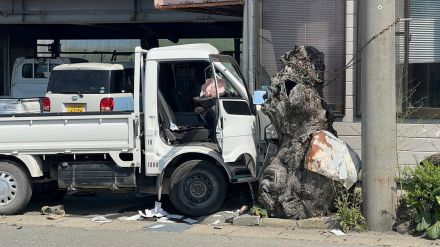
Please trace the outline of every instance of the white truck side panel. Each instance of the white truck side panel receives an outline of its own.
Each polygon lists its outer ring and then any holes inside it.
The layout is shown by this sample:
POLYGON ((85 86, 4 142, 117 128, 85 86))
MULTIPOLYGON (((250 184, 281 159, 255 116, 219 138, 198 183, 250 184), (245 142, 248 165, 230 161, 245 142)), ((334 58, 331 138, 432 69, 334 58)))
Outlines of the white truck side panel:
POLYGON ((0 118, 0 154, 12 155, 25 154, 40 154, 73 153, 105 153, 118 151, 119 152, 130 152, 134 147, 133 141, 134 135, 134 114, 118 115, 110 115, 45 116, 29 117, 12 117, 0 118))

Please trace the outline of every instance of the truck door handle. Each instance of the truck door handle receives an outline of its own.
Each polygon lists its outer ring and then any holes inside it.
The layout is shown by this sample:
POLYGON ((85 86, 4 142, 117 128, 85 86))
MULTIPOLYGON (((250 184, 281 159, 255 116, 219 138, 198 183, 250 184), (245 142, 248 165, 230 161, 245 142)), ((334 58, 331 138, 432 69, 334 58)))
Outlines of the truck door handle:
POLYGON ((224 125, 223 121, 223 117, 220 118, 220 123, 221 129, 223 129, 223 125, 224 125))

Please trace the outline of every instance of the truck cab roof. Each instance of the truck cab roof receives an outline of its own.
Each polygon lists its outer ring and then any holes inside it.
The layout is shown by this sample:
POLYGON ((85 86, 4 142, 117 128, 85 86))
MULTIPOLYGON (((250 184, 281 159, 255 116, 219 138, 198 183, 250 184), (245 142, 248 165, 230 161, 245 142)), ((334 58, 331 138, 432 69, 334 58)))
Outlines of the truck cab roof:
POLYGON ((209 59, 209 54, 219 54, 219 51, 213 46, 209 44, 201 43, 197 43, 199 44, 194 44, 180 45, 164 47, 154 48, 148 51, 147 60, 170 60, 168 59, 177 60, 183 60, 202 59, 204 60, 209 59))
POLYGON ((119 64, 101 63, 77 63, 75 64, 63 64, 55 67, 54 70, 122 70, 124 69, 123 65, 119 64))

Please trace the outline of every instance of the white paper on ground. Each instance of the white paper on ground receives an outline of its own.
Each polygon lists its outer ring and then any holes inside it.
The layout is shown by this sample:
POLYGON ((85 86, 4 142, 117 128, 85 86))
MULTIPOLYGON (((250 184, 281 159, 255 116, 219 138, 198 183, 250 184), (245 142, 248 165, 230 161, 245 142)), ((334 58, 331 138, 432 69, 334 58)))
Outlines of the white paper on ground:
POLYGON ((334 229, 330 230, 330 232, 338 236, 340 236, 347 235, 345 233, 338 229, 334 229))
POLYGON ((93 222, 98 223, 110 223, 113 221, 109 219, 108 219, 103 216, 96 216, 98 217, 94 217, 92 220, 93 222))
POLYGON ((173 221, 166 217, 161 217, 163 218, 159 218, 157 221, 157 222, 162 223, 175 223, 177 222, 173 221))
POLYGON ((139 214, 135 215, 129 217, 127 217, 123 220, 132 221, 136 221, 141 219, 141 215, 139 214))
POLYGON ((166 225, 160 224, 159 225, 155 225, 148 228, 152 229, 156 229, 164 227, 166 225))

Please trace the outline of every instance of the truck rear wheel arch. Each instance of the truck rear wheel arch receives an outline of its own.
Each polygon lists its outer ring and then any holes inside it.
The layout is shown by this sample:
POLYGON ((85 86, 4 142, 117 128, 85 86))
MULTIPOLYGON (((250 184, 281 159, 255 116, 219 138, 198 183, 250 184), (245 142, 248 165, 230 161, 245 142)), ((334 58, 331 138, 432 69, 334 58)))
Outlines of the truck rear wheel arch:
POLYGON ((27 170, 27 171, 32 178, 42 177, 44 175, 43 172, 42 161, 34 156, 28 155, 19 155, 15 156, 7 155, 0 155, 0 161, 4 161, 8 162, 9 161, 15 164, 20 165, 21 165, 23 169, 27 170))

